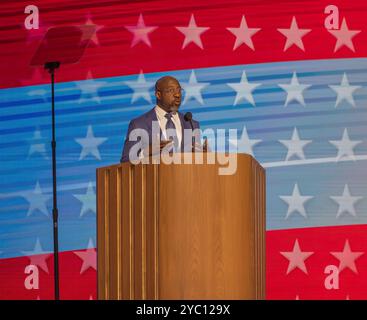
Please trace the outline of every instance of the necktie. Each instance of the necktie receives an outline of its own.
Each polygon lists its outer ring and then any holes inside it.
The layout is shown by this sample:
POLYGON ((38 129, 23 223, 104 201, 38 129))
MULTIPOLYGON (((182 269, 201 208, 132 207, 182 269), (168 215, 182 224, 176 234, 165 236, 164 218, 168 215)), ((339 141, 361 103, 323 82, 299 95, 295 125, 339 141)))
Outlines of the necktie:
POLYGON ((177 152, 178 150, 178 139, 176 129, 176 127, 172 119, 173 114, 171 113, 166 113, 165 116, 166 120, 167 118, 166 129, 166 135, 167 139, 171 138, 173 139, 174 151, 177 152))

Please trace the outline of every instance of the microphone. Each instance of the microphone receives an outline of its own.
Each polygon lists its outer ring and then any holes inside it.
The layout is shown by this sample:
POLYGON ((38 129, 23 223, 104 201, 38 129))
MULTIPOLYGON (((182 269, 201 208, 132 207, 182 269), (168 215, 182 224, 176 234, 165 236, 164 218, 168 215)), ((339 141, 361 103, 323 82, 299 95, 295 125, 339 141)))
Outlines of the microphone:
POLYGON ((192 113, 190 112, 186 112, 184 116, 185 121, 189 121, 192 129, 193 131, 192 117, 192 113))
MULTIPOLYGON (((192 113, 190 112, 186 112, 184 116, 185 121, 189 121, 190 123, 190 125, 193 132, 194 129, 192 121, 192 113)), ((196 136, 192 135, 192 150, 194 153, 195 149, 195 137, 196 136)))

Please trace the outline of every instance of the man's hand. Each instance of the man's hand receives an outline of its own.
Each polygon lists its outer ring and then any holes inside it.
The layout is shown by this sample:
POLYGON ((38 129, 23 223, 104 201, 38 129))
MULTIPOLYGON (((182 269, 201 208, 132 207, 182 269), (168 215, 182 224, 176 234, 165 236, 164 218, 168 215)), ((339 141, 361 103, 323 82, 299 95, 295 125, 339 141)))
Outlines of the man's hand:
POLYGON ((208 141, 206 137, 202 146, 200 143, 195 142, 195 145, 193 149, 193 152, 206 152, 204 153, 208 152, 208 141))
POLYGON ((208 140, 206 137, 203 144, 203 152, 208 152, 209 148, 208 144, 208 140))
POLYGON ((157 150, 157 145, 154 145, 154 148, 153 147, 153 146, 151 143, 147 148, 148 150, 144 151, 144 154, 149 154, 149 156, 151 156, 156 155, 156 154, 161 152, 163 148, 167 146, 169 143, 173 143, 173 140, 162 140, 160 141, 159 150, 157 150), (152 150, 154 149, 155 149, 156 150, 152 150), (149 150, 149 152, 147 151, 149 150))

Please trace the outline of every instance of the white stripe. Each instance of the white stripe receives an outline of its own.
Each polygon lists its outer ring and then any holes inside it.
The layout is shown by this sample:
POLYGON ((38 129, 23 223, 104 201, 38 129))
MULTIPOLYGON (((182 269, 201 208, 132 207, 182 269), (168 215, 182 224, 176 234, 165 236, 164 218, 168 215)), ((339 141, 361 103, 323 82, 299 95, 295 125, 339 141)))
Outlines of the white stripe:
POLYGON ((367 155, 360 155, 358 156, 354 156, 354 159, 347 158, 343 158, 338 160, 337 157, 323 158, 310 159, 285 161, 273 162, 263 163, 261 164, 264 168, 283 167, 290 166, 305 165, 312 164, 333 163, 351 161, 360 161, 367 160, 367 155))

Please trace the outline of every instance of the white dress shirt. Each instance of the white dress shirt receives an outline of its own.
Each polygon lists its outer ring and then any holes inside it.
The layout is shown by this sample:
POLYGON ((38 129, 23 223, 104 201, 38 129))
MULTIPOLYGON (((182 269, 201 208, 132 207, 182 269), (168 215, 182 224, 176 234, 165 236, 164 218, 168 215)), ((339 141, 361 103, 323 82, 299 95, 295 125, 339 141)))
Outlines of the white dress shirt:
MULTIPOLYGON (((167 112, 157 105, 156 104, 155 109, 155 110, 157 117, 162 133, 166 140, 169 140, 167 139, 166 130, 167 119, 165 116, 167 112)), ((179 146, 178 144, 179 149, 181 147, 182 137, 182 129, 181 122, 177 111, 176 113, 172 114, 172 118, 171 118, 176 128, 176 133, 178 140, 179 146)))

